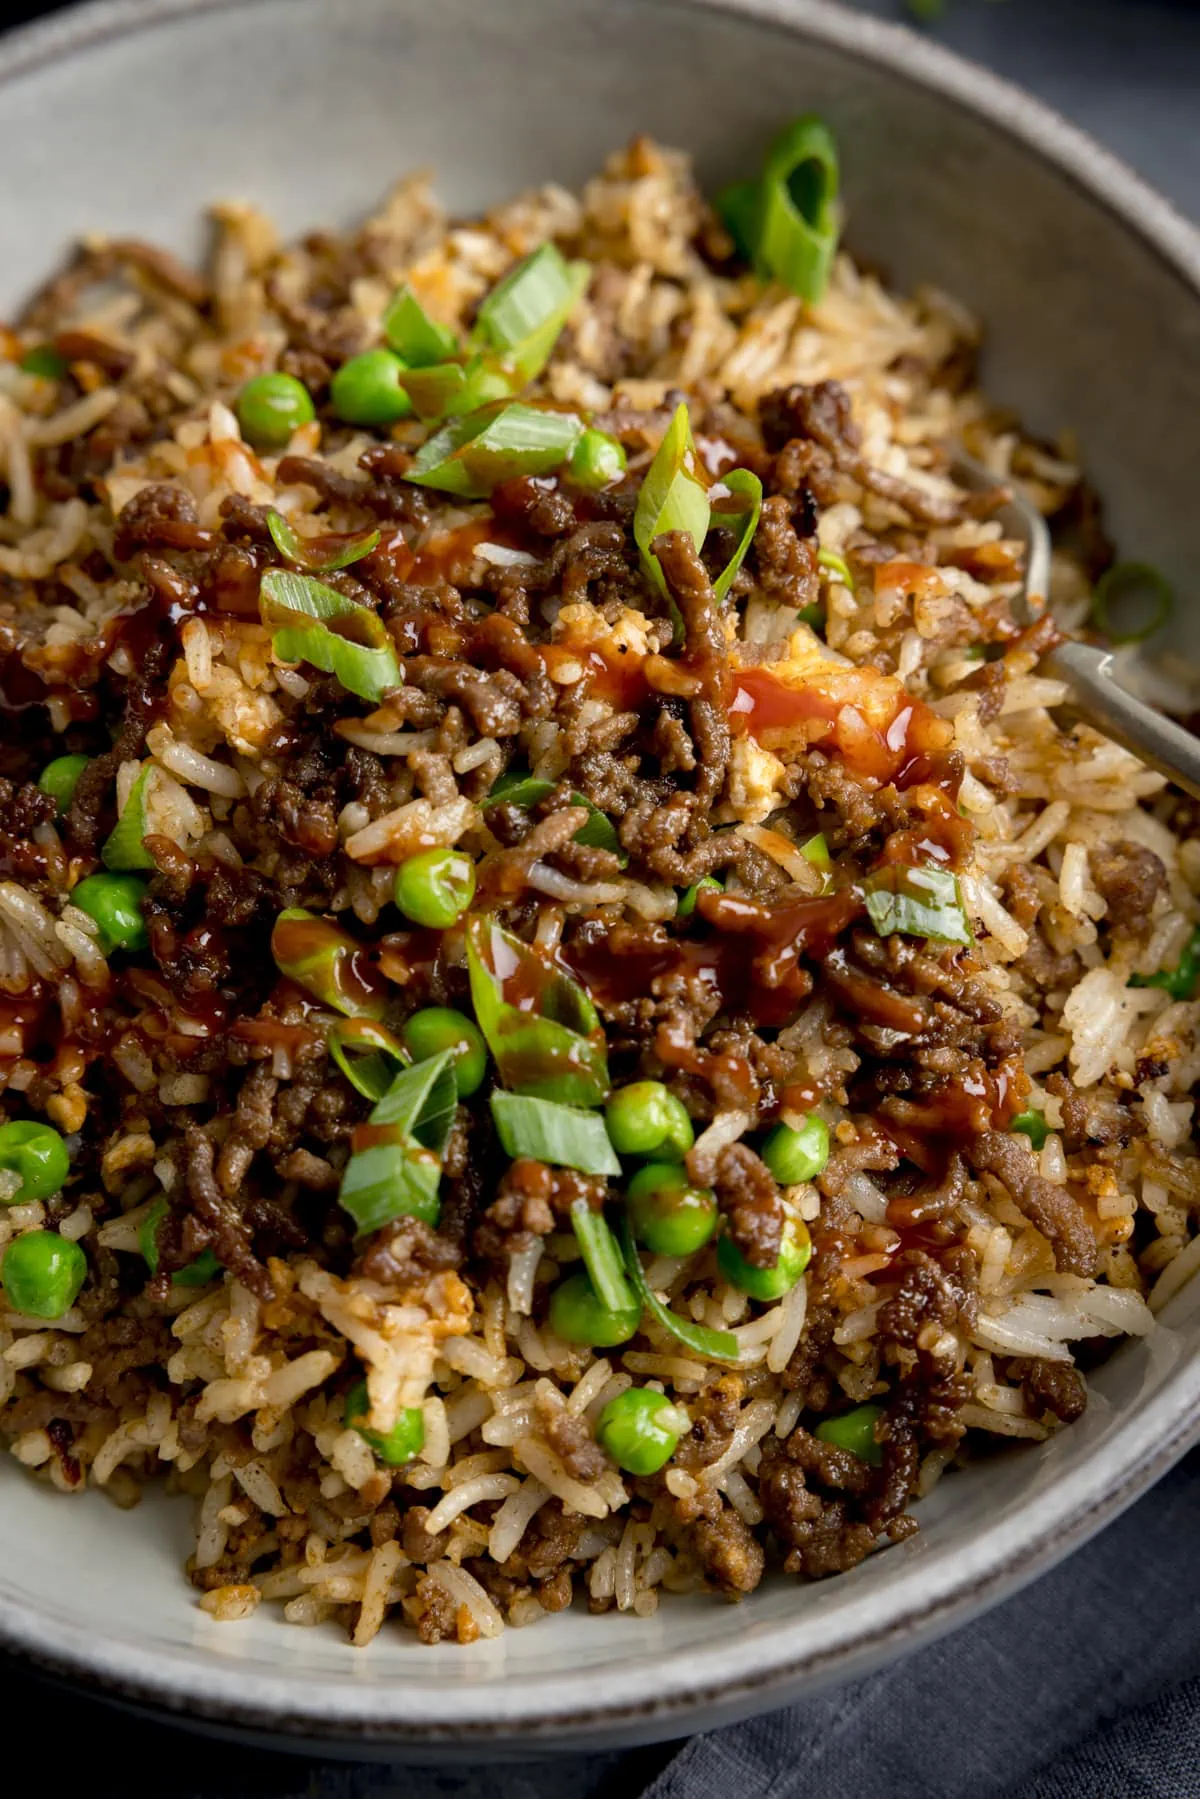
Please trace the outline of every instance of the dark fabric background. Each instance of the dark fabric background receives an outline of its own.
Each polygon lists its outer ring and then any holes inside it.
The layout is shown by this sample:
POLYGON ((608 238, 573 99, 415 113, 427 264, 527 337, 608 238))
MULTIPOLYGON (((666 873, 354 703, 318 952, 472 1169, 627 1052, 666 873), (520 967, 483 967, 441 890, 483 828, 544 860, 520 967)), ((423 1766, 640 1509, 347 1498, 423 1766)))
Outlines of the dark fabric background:
MULTIPOLYGON (((84 1779, 89 1799, 493 1799, 838 1799, 1200 1799, 1200 1451, 1097 1540, 989 1617, 876 1675, 753 1724, 675 1745, 617 1755, 467 1769, 353 1767, 200 1739, 47 1685, 16 1667, 3 1667, 6 1712, 36 1762, 38 1787, 53 1794, 84 1779), (68 1745, 87 1745, 86 1767, 68 1745)), ((947 0, 933 35, 1025 85, 1109 144, 1192 217, 1200 220, 1200 0, 947 0)), ((0 28, 54 9, 25 0, 0 1, 0 28)), ((904 17, 901 0, 851 0, 868 12, 904 17)))

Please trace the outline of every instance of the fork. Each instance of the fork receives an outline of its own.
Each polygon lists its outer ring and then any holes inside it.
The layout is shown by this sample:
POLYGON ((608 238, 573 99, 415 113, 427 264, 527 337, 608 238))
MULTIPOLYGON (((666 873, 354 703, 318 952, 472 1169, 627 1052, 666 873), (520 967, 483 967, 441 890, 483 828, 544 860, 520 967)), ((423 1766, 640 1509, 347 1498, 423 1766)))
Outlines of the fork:
MULTIPOLYGON (((1116 678, 1113 652, 1078 641, 1068 641, 1044 655, 1041 666, 1069 689, 1061 710, 1087 723, 1161 773, 1194 798, 1200 799, 1200 738, 1127 691, 1116 678)), ((1023 627, 1036 622, 1029 596, 1046 597, 1049 591, 1050 537, 1045 520, 1028 499, 1017 491, 995 514, 1006 534, 1021 541, 1026 549, 1025 573, 1021 591, 1012 603, 1013 615, 1023 627)), ((954 455, 951 473, 961 486, 974 490, 996 487, 996 477, 978 461, 960 452, 954 455)))

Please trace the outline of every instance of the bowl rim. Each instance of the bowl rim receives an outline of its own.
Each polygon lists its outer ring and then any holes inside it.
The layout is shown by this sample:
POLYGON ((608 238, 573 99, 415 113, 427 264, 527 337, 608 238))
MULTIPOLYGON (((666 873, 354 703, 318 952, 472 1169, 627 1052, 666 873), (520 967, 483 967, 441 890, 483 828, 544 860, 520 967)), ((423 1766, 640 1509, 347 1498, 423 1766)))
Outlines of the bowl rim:
MULTIPOLYGON (((627 1742, 683 1734, 697 1722, 725 1721, 779 1705, 814 1686, 848 1679, 895 1652, 925 1644, 1033 1580, 1121 1512, 1200 1439, 1200 1358, 1183 1358, 1152 1399, 1010 1520, 987 1525, 963 1552, 938 1569, 918 1559, 884 1590, 864 1581, 823 1624, 820 1644, 795 1646, 806 1633, 803 1612, 754 1633, 668 1654, 657 1662, 651 1696, 642 1656, 550 1676, 506 1675, 503 1680, 462 1686, 448 1669, 448 1717, 430 1718, 431 1687, 392 1681, 372 1689, 354 1679, 349 1645, 345 1674, 314 1680, 283 1667, 266 1675, 211 1655, 203 1648, 147 1648, 122 1620, 101 1638, 64 1615, 7 1596, 0 1618, 0 1649, 18 1653, 47 1672, 141 1706, 238 1729, 318 1742, 456 1750, 462 1757, 518 1738, 526 1749, 596 1743, 619 1733, 627 1742)), ((696 7, 810 38, 946 99, 1052 166, 1151 250, 1194 301, 1200 302, 1200 232, 1115 155, 1019 87, 905 27, 822 0, 655 0, 680 11, 696 7)), ((9 33, 0 44, 0 90, 54 60, 192 15, 244 8, 255 0, 90 0, 9 33)))

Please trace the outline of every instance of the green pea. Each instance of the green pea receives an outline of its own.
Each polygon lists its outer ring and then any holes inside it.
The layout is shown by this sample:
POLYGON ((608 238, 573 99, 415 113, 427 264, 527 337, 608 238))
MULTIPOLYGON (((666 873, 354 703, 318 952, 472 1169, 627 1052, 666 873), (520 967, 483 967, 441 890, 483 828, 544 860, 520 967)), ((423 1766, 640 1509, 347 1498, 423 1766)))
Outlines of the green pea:
POLYGON ((407 365, 393 350, 380 347, 352 357, 334 375, 331 386, 332 405, 339 418, 350 424, 370 426, 385 426, 412 414, 414 405, 399 380, 407 371, 407 365))
POLYGON ((244 435, 256 447, 271 449, 285 447, 296 429, 312 420, 315 415, 313 401, 305 386, 293 376, 278 372, 258 375, 247 381, 241 390, 236 403, 236 413, 244 435))
POLYGON ((768 1301, 780 1298, 793 1289, 802 1276, 811 1256, 811 1240, 805 1226, 801 1221, 789 1219, 786 1223, 779 1258, 773 1267, 765 1269, 755 1267, 746 1260, 728 1236, 722 1236, 718 1243, 717 1256, 719 1268, 726 1280, 755 1299, 768 1301))
POLYGON ((87 1261, 81 1246, 50 1231, 40 1230, 22 1234, 9 1244, 0 1263, 0 1279, 9 1302, 16 1311, 27 1315, 50 1320, 62 1317, 69 1310, 80 1290, 87 1275, 87 1261))
POLYGON ((824 1169, 829 1158, 830 1146, 828 1125, 818 1116, 810 1113, 798 1130, 782 1122, 773 1129, 763 1144, 761 1158, 780 1185, 788 1186, 810 1181, 824 1169))
POLYGON ((604 1407, 596 1427, 597 1440, 621 1469, 635 1475, 647 1476, 658 1472, 672 1456, 682 1435, 690 1426, 689 1414, 655 1389, 634 1387, 620 1394, 604 1407))
POLYGON ((69 806, 79 779, 89 760, 87 756, 80 754, 72 754, 59 757, 51 761, 42 772, 37 781, 38 788, 56 801, 59 816, 63 815, 69 806))
POLYGON ((694 1133, 690 1118, 682 1102, 661 1082, 646 1079, 612 1091, 606 1103, 606 1125, 611 1142, 620 1155, 655 1156, 662 1160, 682 1159, 694 1142, 694 1133))
POLYGON ((138 951, 148 948, 148 940, 141 908, 147 885, 145 881, 129 874, 97 873, 82 880, 71 890, 70 901, 94 919, 99 928, 99 941, 105 955, 117 950, 138 951))
POLYGON ((884 1415, 883 1407, 873 1404, 865 1404, 841 1415, 823 1420, 813 1433, 818 1439, 847 1451, 874 1466, 880 1466, 883 1460, 882 1447, 875 1436, 875 1425, 884 1415))
POLYGON ((67 360, 50 343, 33 346, 21 359, 19 365, 21 371, 49 380, 59 380, 66 374, 69 366, 67 360))
POLYGON ((1044 1146, 1049 1130, 1044 1113, 1036 1109, 1028 1109, 1015 1116, 1011 1121, 1010 1130, 1027 1136, 1034 1150, 1038 1151, 1044 1146))
POLYGON ((475 891, 476 879, 473 861, 461 851, 443 847, 421 852, 402 863, 397 869, 394 887, 394 898, 397 906, 415 924, 438 929, 445 929, 455 924, 469 906, 475 891))
POLYGON ((0 1126, 0 1168, 20 1175, 21 1185, 5 1204, 22 1204, 47 1198, 60 1191, 69 1173, 69 1159, 63 1137, 49 1125, 33 1121, 13 1121, 0 1126))
POLYGON ((426 1060, 446 1049, 453 1049, 456 1053, 453 1066, 458 1098, 466 1098, 479 1088, 486 1072, 487 1052, 483 1037, 475 1023, 458 1010, 442 1007, 430 1007, 413 1014, 405 1022, 399 1032, 400 1041, 415 1062, 426 1060))
POLYGON ((424 1413, 419 1406, 402 1409, 391 1430, 385 1434, 356 1424, 355 1420, 370 1411, 366 1380, 360 1380, 346 1394, 344 1417, 347 1424, 353 1426, 370 1446, 381 1461, 390 1466, 400 1466, 413 1460, 424 1446, 424 1413))
POLYGON ((704 876, 685 891, 677 904, 677 916, 686 917, 694 913, 698 894, 705 890, 722 890, 722 881, 712 876, 704 876))
POLYGON ((591 491, 598 491, 613 484, 624 475, 627 465, 626 452, 617 440, 594 428, 588 428, 583 433, 571 455, 568 466, 569 477, 578 486, 591 491))
MULTIPOLYGON (((158 1237, 161 1224, 169 1210, 166 1198, 160 1198, 152 1206, 143 1220, 138 1232, 139 1247, 152 1275, 157 1273, 159 1260, 158 1237)), ((213 1251, 207 1247, 194 1261, 172 1275, 172 1283, 185 1287, 200 1287, 208 1284, 221 1273, 221 1264, 213 1251)))
POLYGON ((627 1208, 631 1227, 636 1238, 654 1253, 672 1256, 688 1256, 702 1248, 714 1235, 720 1214, 712 1191, 691 1186, 680 1163, 650 1163, 639 1169, 630 1181, 627 1190, 627 1208))
POLYGON ((549 1321, 553 1332, 565 1341, 584 1344, 594 1347, 613 1347, 630 1339, 639 1329, 641 1314, 640 1303, 627 1308, 609 1309, 596 1296, 586 1272, 580 1271, 568 1277, 556 1287, 551 1295, 549 1321))

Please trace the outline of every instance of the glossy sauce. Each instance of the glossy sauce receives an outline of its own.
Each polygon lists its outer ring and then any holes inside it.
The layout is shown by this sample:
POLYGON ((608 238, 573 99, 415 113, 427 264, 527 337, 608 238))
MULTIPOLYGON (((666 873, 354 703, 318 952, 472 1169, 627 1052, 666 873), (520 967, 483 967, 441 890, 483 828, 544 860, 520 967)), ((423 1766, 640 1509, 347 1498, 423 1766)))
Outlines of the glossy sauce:
POLYGON ((810 745, 834 752, 857 779, 905 786, 927 779, 948 753, 954 730, 921 700, 899 693, 890 720, 883 726, 872 724, 861 710, 812 684, 793 685, 782 682, 765 667, 750 667, 733 671, 729 709, 731 729, 750 733, 765 749, 782 742, 795 743, 799 735, 810 745))
POLYGON ((309 992, 317 992, 320 998, 334 994, 349 1012, 378 1010, 384 989, 365 949, 329 920, 317 918, 278 919, 271 938, 272 955, 281 970, 309 992))
POLYGON ((800 959, 827 956, 837 936, 862 910, 862 900, 852 890, 773 905, 708 889, 697 894, 697 914, 714 929, 711 936, 672 937, 663 926, 616 927, 601 941, 575 940, 563 954, 603 1010, 666 993, 673 984, 697 983, 718 998, 724 1010, 750 1014, 762 1026, 775 1027, 788 1023, 812 990, 813 978, 800 959))
POLYGON ((649 700, 650 686, 645 669, 646 658, 636 653, 602 649, 591 643, 574 642, 568 637, 540 647, 540 653, 545 670, 552 675, 572 664, 580 664, 589 683, 589 694, 611 705, 616 712, 640 711, 649 700))

